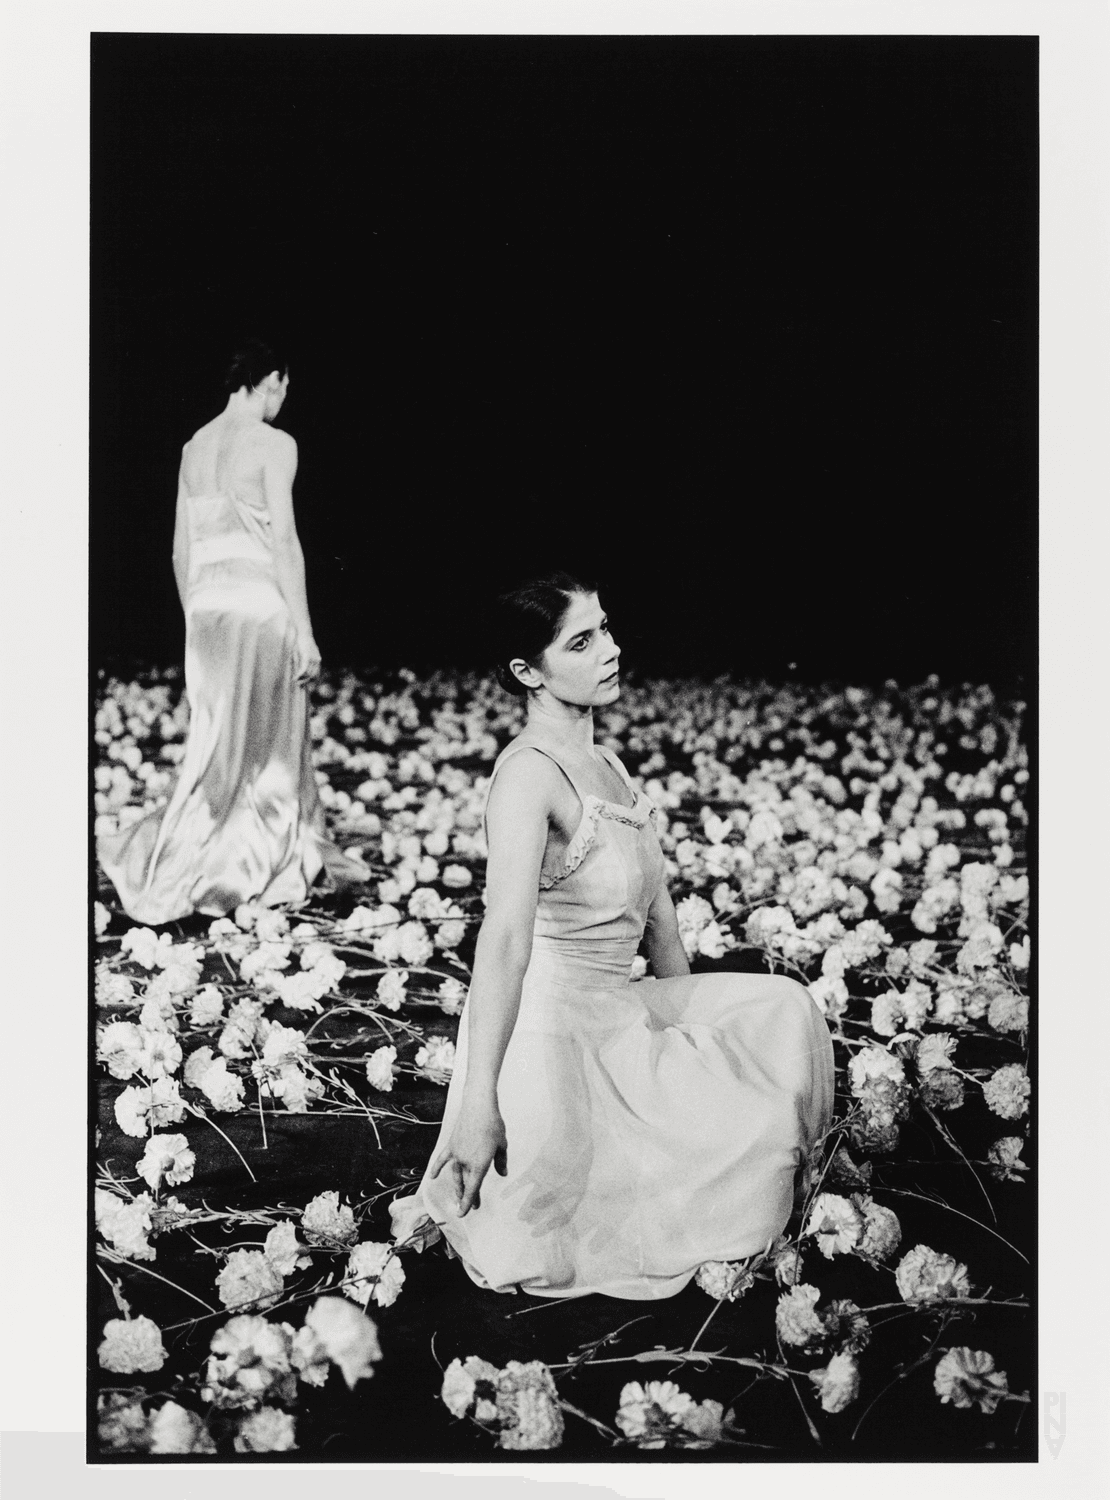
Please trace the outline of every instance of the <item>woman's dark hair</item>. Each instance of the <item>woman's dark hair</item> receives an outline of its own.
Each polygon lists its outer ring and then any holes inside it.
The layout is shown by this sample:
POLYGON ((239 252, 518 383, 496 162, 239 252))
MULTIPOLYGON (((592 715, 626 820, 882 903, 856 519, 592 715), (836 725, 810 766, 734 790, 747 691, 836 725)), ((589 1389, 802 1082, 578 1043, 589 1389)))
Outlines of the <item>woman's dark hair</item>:
POLYGON ((283 353, 270 344, 257 337, 247 337, 236 344, 225 378, 225 390, 233 393, 245 386, 253 391, 274 370, 283 378, 288 372, 288 362, 283 353))
POLYGON ((534 667, 538 666, 542 654, 557 636, 574 594, 593 594, 597 586, 560 570, 525 582, 498 597, 493 614, 493 653, 497 680, 506 691, 524 697, 528 690, 509 669, 509 660, 521 658, 534 667))

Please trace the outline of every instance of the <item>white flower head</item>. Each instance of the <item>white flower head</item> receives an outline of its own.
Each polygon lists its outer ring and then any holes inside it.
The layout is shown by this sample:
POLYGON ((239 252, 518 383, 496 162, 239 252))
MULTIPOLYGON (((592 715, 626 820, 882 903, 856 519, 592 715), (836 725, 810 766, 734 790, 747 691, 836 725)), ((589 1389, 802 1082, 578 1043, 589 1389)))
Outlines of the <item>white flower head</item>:
POLYGON ((96 1051, 97 1059, 105 1064, 110 1074, 117 1079, 125 1080, 133 1076, 142 1064, 144 1035, 138 1026, 128 1022, 117 1021, 107 1024, 99 1034, 96 1051))
POLYGON ((358 1236, 358 1229, 352 1209, 348 1205, 339 1203, 338 1191, 328 1191, 318 1195, 307 1204, 302 1214, 302 1226, 309 1243, 332 1249, 346 1248, 354 1244, 358 1236))
POLYGON ((379 981, 376 992, 378 1003, 393 1012, 397 1011, 406 997, 406 985, 409 977, 407 970, 389 970, 379 981))
POLYGON ((264 1242, 264 1255, 280 1276, 285 1277, 291 1275, 295 1268, 312 1263, 311 1259, 305 1252, 305 1248, 297 1238, 296 1227, 291 1221, 285 1220, 273 1226, 269 1231, 264 1242))
POLYGON ((863 1230, 863 1222, 857 1208, 847 1199, 831 1193, 820 1193, 814 1202, 804 1232, 805 1236, 815 1236, 820 1253, 827 1259, 853 1251, 859 1243, 863 1230))
POLYGON ((1021 1153, 1024 1147, 1024 1141, 1018 1136, 1007 1136, 996 1140, 988 1150, 987 1157, 991 1174, 998 1179, 1019 1182, 1023 1180, 1020 1174, 1028 1170, 1027 1166, 1021 1159, 1021 1153))
POLYGON ((296 1449, 295 1432, 295 1419, 293 1415, 272 1407, 264 1406, 242 1417, 232 1445, 237 1452, 284 1452, 296 1449))
POLYGON ((484 1397, 487 1401, 496 1398, 496 1383, 500 1373, 498 1368, 476 1356, 470 1356, 464 1361, 455 1358, 446 1369, 440 1394, 443 1401, 453 1416, 460 1418, 466 1416, 476 1402, 483 1397, 482 1387, 485 1386, 484 1397))
POLYGON ((825 1321, 815 1310, 821 1291, 815 1286, 799 1282, 779 1297, 776 1309, 776 1328, 781 1341, 798 1348, 821 1344, 827 1332, 825 1321))
POLYGON ((862 1217, 862 1231, 858 1242, 853 1248, 856 1255, 873 1264, 877 1264, 892 1255, 899 1245, 902 1237, 900 1221, 893 1211, 877 1203, 868 1194, 852 1194, 851 1201, 862 1217))
POLYGON ((371 1319, 342 1297, 324 1296, 316 1300, 306 1317, 305 1324, 313 1329, 330 1358, 340 1369, 350 1390, 359 1380, 373 1376, 373 1363, 382 1357, 375 1326, 371 1319))
POLYGON ((195 1413, 170 1399, 151 1416, 149 1427, 150 1451, 156 1454, 216 1453, 216 1447, 203 1420, 195 1413))
POLYGON ((860 1383, 859 1366, 853 1354, 845 1350, 833 1355, 827 1365, 822 1368, 809 1372, 809 1378, 817 1388, 824 1411, 835 1414, 843 1410, 858 1397, 860 1383))
POLYGON ((154 1260, 157 1254, 146 1238, 152 1228, 153 1199, 147 1192, 130 1201, 121 1198, 102 1189, 95 1189, 95 1216, 97 1229, 119 1254, 134 1260, 154 1260))
POLYGON ((371 1086, 381 1091, 392 1091, 394 1079, 394 1065, 398 1051, 391 1044, 377 1048, 368 1059, 366 1065, 366 1077, 371 1086))
POLYGON ((136 1164, 136 1171, 148 1184, 155 1193, 163 1181, 169 1185, 178 1185, 192 1179, 195 1163, 195 1154, 189 1147, 188 1140, 184 1134, 177 1133, 168 1135, 153 1135, 148 1139, 142 1156, 136 1164))
POLYGON ((292 1339, 288 1325, 274 1323, 257 1314, 240 1314, 232 1317, 212 1334, 202 1398, 222 1408, 257 1407, 271 1392, 280 1399, 289 1399, 295 1392, 295 1378, 291 1361, 292 1339))
POLYGON ((342 1292, 365 1309, 371 1299, 379 1306, 388 1307, 396 1301, 405 1278, 405 1273, 392 1244, 367 1241, 356 1245, 348 1259, 342 1292), (359 1278, 351 1282, 346 1278, 359 1278))
POLYGON ((224 1011, 223 997, 217 985, 213 984, 206 984, 193 996, 190 1005, 190 1022, 195 1027, 205 1027, 216 1024, 222 1019, 224 1011))
POLYGON ((134 1137, 143 1138, 151 1130, 179 1122, 184 1118, 185 1110, 176 1079, 162 1077, 155 1079, 148 1085, 126 1087, 117 1097, 114 1104, 114 1113, 121 1130, 134 1137))
POLYGON ((132 1374, 142 1372, 153 1372, 161 1369, 167 1357, 158 1325, 144 1315, 130 1320, 114 1319, 105 1323, 102 1341, 98 1349, 98 1361, 103 1369, 120 1374, 132 1374))
POLYGON ((560 1445, 563 1436, 564 1425, 556 1388, 549 1368, 541 1361, 520 1362, 511 1360, 497 1377, 497 1417, 500 1423, 499 1447, 506 1450, 521 1451, 550 1450, 560 1445))
POLYGON ((415 1059, 415 1066, 422 1074, 433 1082, 443 1085, 448 1083, 454 1067, 455 1057, 455 1043, 446 1037, 438 1036, 429 1036, 425 1045, 418 1050, 415 1059))
POLYGON ((935 1251, 920 1243, 906 1254, 898 1264, 895 1273, 899 1294, 910 1304, 969 1297, 971 1288, 966 1266, 957 1262, 950 1256, 935 1251))
POLYGON ((983 1085, 983 1094, 989 1108, 1003 1119, 1016 1120, 1026 1113, 1031 1089, 1030 1080, 1022 1064, 1009 1064, 998 1069, 983 1085))
POLYGON ((939 1360, 934 1375, 934 1387, 942 1403, 951 1403, 955 1406, 966 1409, 978 1404, 982 1413, 991 1414, 1008 1394, 1008 1384, 1006 1372, 996 1371, 993 1355, 985 1351, 974 1351, 965 1346, 951 1349, 939 1360))
POLYGON ((223 1306, 233 1309, 254 1305, 261 1309, 271 1306, 278 1300, 284 1288, 283 1278, 272 1261, 262 1251, 239 1249, 231 1252, 225 1265, 216 1279, 218 1293, 223 1306))
POLYGON ((625 1436, 644 1449, 659 1449, 672 1444, 694 1447, 708 1446, 720 1436, 721 1406, 715 1402, 698 1403, 672 1381, 653 1381, 648 1383, 630 1382, 621 1391, 616 1423, 625 1436))
POLYGON ((705 1262, 699 1267, 696 1277, 697 1285, 710 1296, 719 1301, 735 1301, 753 1286, 755 1278, 746 1261, 731 1262, 705 1262))

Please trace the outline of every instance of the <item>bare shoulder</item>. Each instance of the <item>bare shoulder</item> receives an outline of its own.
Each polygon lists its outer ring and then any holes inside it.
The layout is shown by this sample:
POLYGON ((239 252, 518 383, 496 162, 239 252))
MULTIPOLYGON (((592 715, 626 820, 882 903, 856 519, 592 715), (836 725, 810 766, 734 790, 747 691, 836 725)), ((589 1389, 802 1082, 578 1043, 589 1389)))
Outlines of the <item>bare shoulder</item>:
POLYGON ((292 435, 282 429, 275 428, 267 424, 261 424, 257 439, 269 458, 288 462, 295 461, 297 456, 297 444, 292 435))

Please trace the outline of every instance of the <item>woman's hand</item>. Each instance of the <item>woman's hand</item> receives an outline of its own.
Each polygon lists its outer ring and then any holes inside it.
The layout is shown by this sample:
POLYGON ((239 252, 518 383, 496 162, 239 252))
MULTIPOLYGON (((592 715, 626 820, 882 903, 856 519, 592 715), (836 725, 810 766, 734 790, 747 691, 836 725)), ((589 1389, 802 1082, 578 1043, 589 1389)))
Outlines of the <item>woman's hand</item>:
POLYGON ((295 680, 298 685, 307 686, 314 682, 321 670, 321 657, 312 634, 298 636, 296 644, 295 661, 295 680))
POLYGON ((480 1187, 492 1163, 501 1177, 507 1175, 507 1143, 505 1127, 496 1102, 469 1108, 465 1101, 448 1143, 430 1166, 430 1177, 435 1178, 447 1167, 454 1189, 458 1213, 461 1218, 473 1207, 480 1207, 480 1187))

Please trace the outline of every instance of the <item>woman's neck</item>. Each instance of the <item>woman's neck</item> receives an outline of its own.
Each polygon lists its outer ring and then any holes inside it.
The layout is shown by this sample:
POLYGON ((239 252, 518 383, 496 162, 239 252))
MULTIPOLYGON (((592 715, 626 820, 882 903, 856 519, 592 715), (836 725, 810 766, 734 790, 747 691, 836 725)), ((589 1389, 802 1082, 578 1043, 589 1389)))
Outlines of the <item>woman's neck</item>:
POLYGON ((585 756, 591 753, 594 743, 593 708, 564 702, 555 698, 547 691, 541 689, 540 693, 530 698, 527 721, 527 729, 552 745, 571 753, 585 756))

